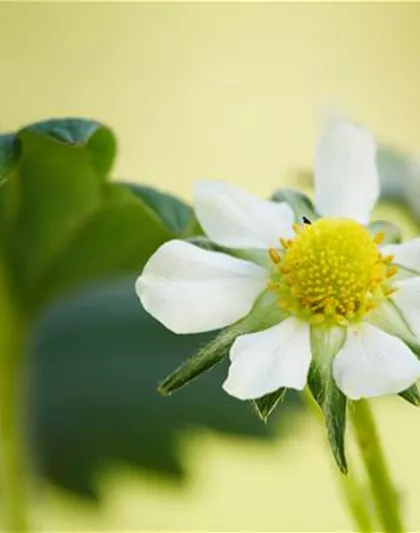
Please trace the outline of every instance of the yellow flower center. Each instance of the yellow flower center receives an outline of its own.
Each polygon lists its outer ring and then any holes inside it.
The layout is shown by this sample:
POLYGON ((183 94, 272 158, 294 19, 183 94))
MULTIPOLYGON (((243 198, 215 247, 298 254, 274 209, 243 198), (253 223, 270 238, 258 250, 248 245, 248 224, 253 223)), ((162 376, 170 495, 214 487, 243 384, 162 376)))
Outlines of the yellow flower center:
POLYGON ((397 268, 392 264, 393 256, 383 256, 378 248, 385 235, 380 233, 373 237, 362 225, 351 220, 336 218, 321 218, 312 223, 294 226, 296 236, 290 240, 280 239, 282 250, 269 249, 269 253, 274 266, 269 286, 279 294, 279 305, 293 314, 311 323, 320 323, 345 325, 362 320, 364 316, 392 294, 397 289, 392 286, 391 278, 397 273, 397 268))

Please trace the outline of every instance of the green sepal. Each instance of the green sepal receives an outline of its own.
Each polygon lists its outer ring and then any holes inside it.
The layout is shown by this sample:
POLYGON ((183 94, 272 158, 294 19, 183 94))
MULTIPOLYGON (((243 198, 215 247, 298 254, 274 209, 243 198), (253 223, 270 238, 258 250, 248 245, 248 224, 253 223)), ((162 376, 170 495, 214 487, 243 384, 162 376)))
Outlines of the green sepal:
POLYGON ((338 466, 343 473, 347 474, 347 465, 345 453, 345 436, 347 401, 346 397, 337 387, 332 375, 332 360, 344 343, 346 333, 344 329, 339 327, 331 328, 311 327, 311 349, 313 357, 308 376, 308 386, 312 395, 322 411, 324 416, 329 441, 332 452, 338 466))
POLYGON ((420 406, 420 394, 418 388, 416 384, 415 384, 413 385, 407 389, 399 393, 400 394, 398 395, 411 404, 415 406, 420 406))
POLYGON ((169 395, 181 388, 194 379, 220 362, 224 357, 228 355, 230 349, 235 339, 240 333, 240 329, 235 325, 224 330, 214 339, 203 348, 195 355, 183 363, 162 382, 158 385, 158 391, 163 395, 169 395))
POLYGON ((367 318, 368 322, 388 333, 401 339, 412 347, 419 348, 419 341, 415 334, 411 330, 397 306, 389 299, 387 299, 379 306, 370 313, 367 318))
POLYGON ((213 367, 229 354, 229 351, 237 336, 263 330, 280 322, 287 316, 278 307, 273 305, 273 299, 276 296, 270 291, 266 290, 259 297, 255 303, 253 308, 248 315, 236 323, 229 327, 225 328, 222 332, 195 355, 186 361, 166 378, 158 387, 158 391, 164 395, 168 395, 181 388, 204 372, 213 367))
POLYGON ((230 254, 230 249, 220 245, 210 240, 207 236, 198 235, 196 236, 188 237, 185 241, 202 249, 212 251, 217 251, 225 253, 230 254))
POLYGON ((268 269, 272 264, 269 258, 267 251, 262 249, 232 249, 218 244, 210 240, 207 236, 197 235, 184 239, 188 242, 205 250, 222 252, 237 258, 249 261, 268 269))
POLYGON ((304 216, 311 221, 318 219, 320 217, 316 212, 312 202, 306 195, 298 191, 291 189, 281 189, 272 194, 271 200, 275 202, 285 202, 289 204, 295 215, 295 221, 298 223, 302 223, 304 216))
POLYGON ((277 390, 262 397, 251 401, 251 403, 255 411, 261 420, 267 423, 269 417, 272 413, 278 404, 282 402, 284 399, 287 391, 287 387, 282 387, 277 390))
POLYGON ((380 233, 386 234, 381 244, 381 245, 398 244, 402 242, 402 235, 401 231, 397 226, 390 222, 380 220, 382 221, 376 221, 369 224, 367 230, 374 236, 380 233))

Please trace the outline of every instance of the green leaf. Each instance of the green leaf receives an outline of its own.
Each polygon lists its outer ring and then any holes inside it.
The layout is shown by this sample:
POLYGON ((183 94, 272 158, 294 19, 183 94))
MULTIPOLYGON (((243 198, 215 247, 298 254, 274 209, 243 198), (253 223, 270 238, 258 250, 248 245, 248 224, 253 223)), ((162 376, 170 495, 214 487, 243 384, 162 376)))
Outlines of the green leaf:
POLYGON ((385 237, 381 244, 397 244, 402 242, 402 234, 400 229, 395 225, 390 222, 386 221, 376 221, 369 224, 368 229, 370 233, 374 236, 380 233, 384 233, 385 237))
POLYGON ((69 145, 86 147, 90 153, 92 162, 97 169, 99 176, 105 176, 111 168, 116 154, 116 140, 111 130, 95 121, 77 118, 66 118, 64 119, 52 119, 28 125, 17 132, 0 135, 0 182, 15 168, 20 156, 20 135, 24 132, 33 132, 61 143, 69 145))
POLYGON ((19 157, 19 144, 14 134, 5 134, 0 136, 0 186, 11 171, 12 171, 16 164, 19 157))
POLYGON ((20 152, 14 168, 0 190, 0 226, 2 230, 2 241, 6 251, 16 294, 32 312, 40 309, 52 299, 86 282, 125 273, 139 272, 146 261, 159 245, 175 236, 149 206, 124 186, 106 183, 106 176, 115 155, 115 139, 110 131, 93 122, 72 119, 44 122, 24 128, 14 137, 20 152))
POLYGON ((104 127, 100 127, 94 132, 88 140, 86 147, 90 154, 92 162, 96 169, 99 176, 105 178, 111 170, 115 160, 117 152, 117 143, 114 135, 110 129, 104 127))
POLYGON ((143 206, 134 196, 131 201, 108 202, 97 212, 85 220, 52 263, 48 270, 38 284, 33 297, 35 301, 44 301, 66 292, 87 281, 110 278, 117 273, 121 274, 135 272, 139 273, 147 260, 158 247, 173 236, 162 226, 155 214, 143 206))
POLYGON ((165 227, 176 235, 181 236, 185 234, 190 228, 191 224, 195 222, 194 214, 192 208, 182 201, 174 196, 167 193, 161 192, 151 187, 133 184, 124 184, 126 186, 158 215, 165 227))
POLYGON ((66 144, 85 146, 93 134, 103 126, 95 121, 77 118, 61 118, 59 119, 51 119, 31 124, 22 129, 21 131, 30 131, 43 134, 43 135, 66 144))
POLYGON ((266 423, 269 417, 272 413, 278 404, 284 400, 288 388, 283 387, 279 389, 260 398, 250 401, 259 417, 266 423))
POLYGON ((347 473, 347 464, 345 454, 345 435, 347 402, 346 398, 336 385, 332 375, 332 359, 343 345, 345 338, 345 328, 331 328, 311 327, 311 349, 313 357, 308 376, 308 386, 314 398, 323 412, 329 441, 332 452, 338 466, 343 473, 347 473))
POLYGON ((111 169, 114 162, 117 150, 117 146, 115 137, 111 130, 107 128, 95 121, 77 118, 67 118, 63 119, 53 119, 46 121, 33 124, 25 128, 21 131, 33 131, 41 133, 53 139, 70 145, 79 146, 85 146, 90 154, 92 162, 96 169, 99 177, 105 177, 111 169))
POLYGON ((320 217, 316 212, 312 202, 306 195, 298 191, 291 189, 281 189, 272 194, 271 200, 277 202, 285 202, 290 205, 295 215, 295 220, 297 223, 301 223, 304 216, 311 221, 315 220, 320 217))
POLYGON ((91 161, 88 151, 82 146, 72 146, 55 140, 42 134, 24 130, 18 137, 21 145, 21 156, 16 170, 10 178, 17 181, 16 187, 19 193, 18 209, 14 228, 10 228, 10 245, 15 261, 13 271, 18 275, 21 289, 28 291, 35 287, 55 256, 60 253, 74 233, 87 218, 100 209, 103 199, 103 186, 91 161))
POLYGON ((400 398, 401 397, 411 404, 416 406, 420 406, 420 394, 418 388, 416 384, 415 384, 410 387, 404 391, 399 393, 400 398))

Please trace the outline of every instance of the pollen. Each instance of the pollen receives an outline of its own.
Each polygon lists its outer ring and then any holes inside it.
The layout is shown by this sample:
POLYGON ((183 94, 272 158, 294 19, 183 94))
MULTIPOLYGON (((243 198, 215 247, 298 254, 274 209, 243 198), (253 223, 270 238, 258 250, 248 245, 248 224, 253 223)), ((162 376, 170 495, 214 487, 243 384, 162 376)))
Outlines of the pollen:
POLYGON ((383 233, 372 235, 359 223, 346 218, 321 218, 310 224, 296 225, 294 239, 289 240, 279 239, 283 250, 280 254, 273 249, 268 250, 273 265, 271 281, 268 286, 278 293, 278 304, 282 308, 310 323, 345 325, 361 321, 366 315, 394 293, 393 278, 399 269, 392 264, 393 256, 383 256, 378 247, 385 237, 383 233))

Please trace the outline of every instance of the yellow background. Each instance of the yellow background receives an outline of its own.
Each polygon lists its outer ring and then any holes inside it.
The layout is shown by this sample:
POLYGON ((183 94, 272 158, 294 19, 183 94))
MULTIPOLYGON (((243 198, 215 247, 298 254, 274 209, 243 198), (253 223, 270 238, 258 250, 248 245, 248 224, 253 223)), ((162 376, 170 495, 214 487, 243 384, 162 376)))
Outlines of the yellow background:
MULTIPOLYGON (((292 183, 296 169, 310 168, 319 125, 326 114, 337 113, 367 125, 381 140, 414 153, 420 151, 420 4, 217 3, 51 4, 0 4, 0 129, 6 131, 46 117, 74 115, 92 117, 109 124, 117 133, 120 145, 119 158, 114 174, 116 178, 147 182, 190 199, 194 181, 200 178, 226 179, 264 196, 280 183, 292 183)), ((352 528, 336 492, 335 477, 323 435, 309 418, 298 416, 288 438, 272 446, 202 434, 191 435, 179 444, 189 453, 190 484, 180 490, 156 480, 128 472, 102 474, 103 503, 97 513, 53 489, 42 505, 33 505, 39 526, 46 530, 71 529, 213 530, 342 531, 352 528)), ((420 413, 398 399, 375 401, 387 450, 399 483, 411 530, 420 530, 419 438, 420 413)))

